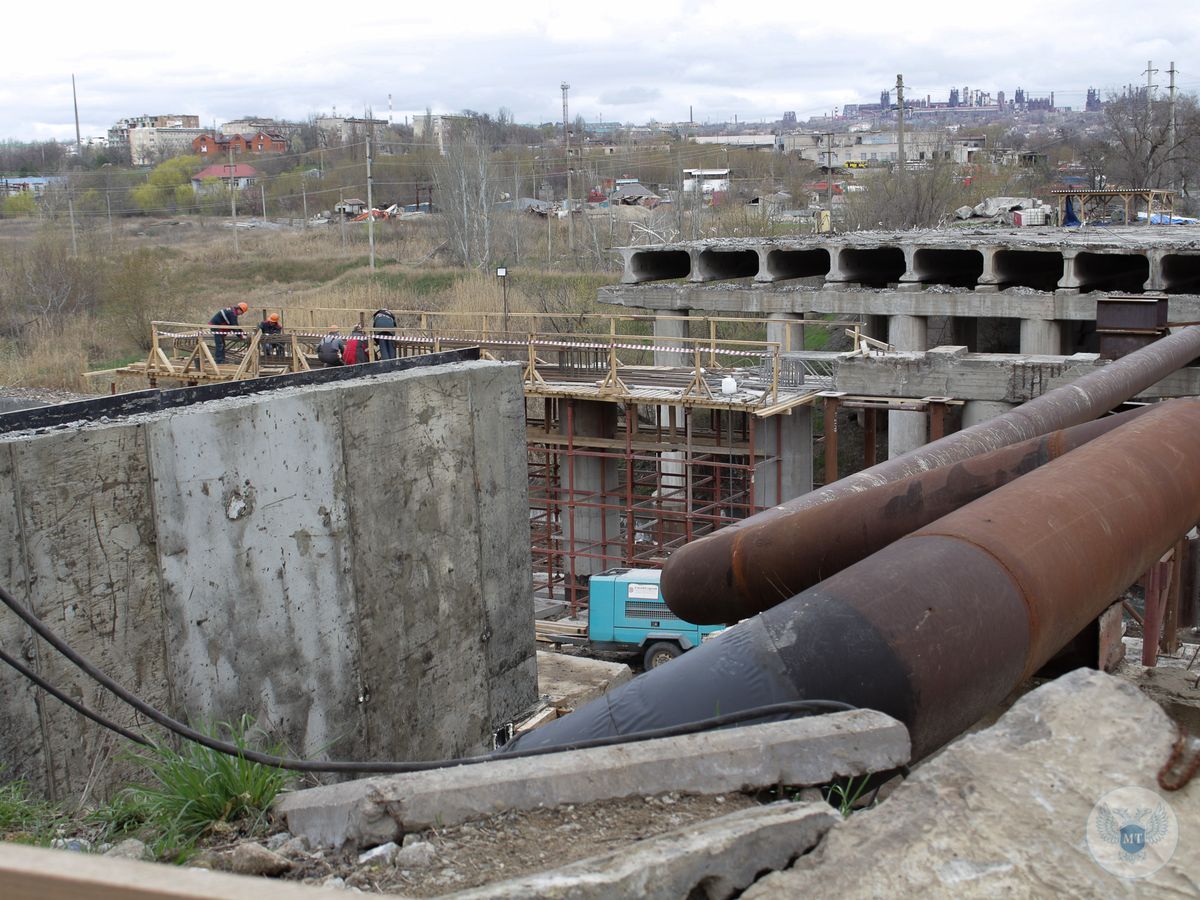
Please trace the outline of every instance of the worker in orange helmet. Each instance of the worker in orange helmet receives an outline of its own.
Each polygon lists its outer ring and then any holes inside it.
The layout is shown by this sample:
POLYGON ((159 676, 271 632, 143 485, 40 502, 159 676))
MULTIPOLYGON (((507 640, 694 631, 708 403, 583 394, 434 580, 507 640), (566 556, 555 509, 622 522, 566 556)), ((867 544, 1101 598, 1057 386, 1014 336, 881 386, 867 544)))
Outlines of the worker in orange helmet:
POLYGON ((285 355, 282 341, 271 338, 282 333, 282 327, 279 314, 271 313, 258 325, 263 337, 260 342, 265 356, 285 355))
POLYGON ((225 362, 225 344, 227 337, 232 337, 240 315, 248 312, 248 304, 240 301, 238 304, 218 310, 210 320, 214 341, 214 360, 219 364, 225 362))

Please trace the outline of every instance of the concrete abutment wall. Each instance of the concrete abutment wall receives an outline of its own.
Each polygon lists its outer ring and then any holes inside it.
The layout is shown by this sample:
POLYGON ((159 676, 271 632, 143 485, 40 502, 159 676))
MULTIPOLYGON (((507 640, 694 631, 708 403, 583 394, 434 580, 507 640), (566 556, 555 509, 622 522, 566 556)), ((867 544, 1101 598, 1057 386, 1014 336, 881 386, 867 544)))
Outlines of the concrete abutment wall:
MULTIPOLYGON (((493 729, 536 698, 522 390, 519 365, 467 362, 220 400, 98 424, 0 436, 0 526, 15 537, 0 548, 0 576, 10 591, 88 659, 147 701, 182 720, 233 721, 247 712, 295 754, 352 759, 437 758, 482 748, 493 729)), ((124 743, 4 669, 0 758, 9 773, 53 797, 78 796, 88 784, 100 796, 129 776, 124 764, 106 752, 124 743)), ((7 615, 0 617, 0 644, 70 695, 128 727, 135 717, 7 615)))

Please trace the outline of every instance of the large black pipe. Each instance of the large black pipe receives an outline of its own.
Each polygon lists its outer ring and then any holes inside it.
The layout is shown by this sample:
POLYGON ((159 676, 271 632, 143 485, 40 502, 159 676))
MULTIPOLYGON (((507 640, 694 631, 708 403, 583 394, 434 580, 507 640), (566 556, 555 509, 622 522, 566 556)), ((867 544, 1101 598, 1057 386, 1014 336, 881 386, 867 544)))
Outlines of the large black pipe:
POLYGON ((1143 416, 922 529, 659 668, 515 742, 521 748, 688 723, 711 715, 784 701, 830 699, 887 712, 908 726, 917 760, 973 724, 1095 618, 1200 517, 1200 400, 1162 403, 1143 416))
POLYGON ((785 529, 802 518, 809 509, 879 486, 891 483, 1099 417, 1200 356, 1200 326, 1191 326, 990 420, 945 437, 717 531, 677 550, 665 564, 660 586, 670 608, 686 612, 690 604, 704 604, 703 621, 735 621, 787 596, 776 591, 762 593, 752 575, 763 567, 755 552, 755 535, 764 533, 764 527, 785 529))

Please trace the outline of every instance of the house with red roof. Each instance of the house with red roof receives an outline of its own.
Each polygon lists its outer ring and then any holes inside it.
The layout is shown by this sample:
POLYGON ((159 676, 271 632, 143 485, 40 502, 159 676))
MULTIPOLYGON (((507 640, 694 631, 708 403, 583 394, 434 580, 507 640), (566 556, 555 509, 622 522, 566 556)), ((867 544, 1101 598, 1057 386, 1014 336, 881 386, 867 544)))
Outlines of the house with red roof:
POLYGON ((195 174, 191 179, 194 192, 198 194, 210 192, 214 190, 227 190, 231 187, 237 190, 243 190, 253 184, 259 173, 256 169, 247 164, 238 163, 231 166, 227 164, 216 164, 208 166, 195 174))

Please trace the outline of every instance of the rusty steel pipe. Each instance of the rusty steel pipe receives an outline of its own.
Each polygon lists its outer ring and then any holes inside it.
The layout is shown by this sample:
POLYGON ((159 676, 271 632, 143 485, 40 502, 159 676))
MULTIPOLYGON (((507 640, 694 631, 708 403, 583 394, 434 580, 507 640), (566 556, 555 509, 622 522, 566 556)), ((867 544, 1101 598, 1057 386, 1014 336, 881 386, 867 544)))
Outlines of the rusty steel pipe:
POLYGON ((909 727, 915 760, 925 756, 978 720, 1065 645, 1200 519, 1200 401, 1182 400, 1159 404, 1139 418, 899 540, 866 559, 572 713, 516 740, 519 749, 701 721, 713 715, 795 700, 836 700, 889 713, 909 727))
MULTIPOLYGON (((1145 407, 1064 429, 890 483, 872 487, 799 512, 786 519, 744 524, 734 544, 734 563, 740 573, 739 584, 742 599, 732 619, 727 596, 672 587, 667 600, 674 614, 687 621, 700 624, 731 622, 763 611, 878 551, 885 546, 1145 413, 1151 407, 1145 407)), ((671 569, 671 579, 688 579, 692 557, 671 569)))
POLYGON ((755 553, 754 538, 766 524, 785 526, 812 508, 1053 431, 1093 420, 1200 357, 1200 326, 1190 326, 995 418, 950 435, 750 517, 690 543, 674 553, 665 564, 661 584, 664 597, 674 611, 702 603, 707 621, 736 621, 765 604, 783 598, 778 592, 761 595, 754 574, 761 564, 755 553))

